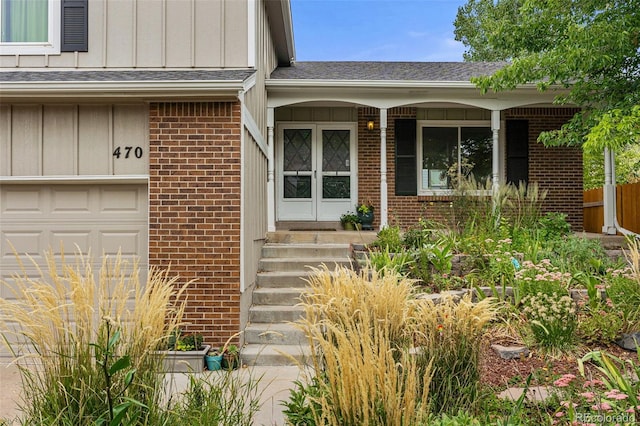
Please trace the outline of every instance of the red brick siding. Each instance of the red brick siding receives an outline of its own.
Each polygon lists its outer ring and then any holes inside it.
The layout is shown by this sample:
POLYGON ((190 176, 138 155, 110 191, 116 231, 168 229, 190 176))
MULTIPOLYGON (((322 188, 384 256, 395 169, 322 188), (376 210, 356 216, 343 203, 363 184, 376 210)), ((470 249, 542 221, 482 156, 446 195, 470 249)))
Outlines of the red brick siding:
POLYGON ((171 267, 171 273, 180 277, 178 285, 194 279, 187 292, 188 298, 185 316, 185 332, 202 333, 207 344, 220 345, 240 328, 239 278, 240 274, 240 103, 222 102, 171 103, 151 103, 149 117, 150 146, 149 161, 149 264, 162 268, 171 267))
MULTIPOLYGON (((574 230, 582 230, 582 154, 580 149, 572 148, 546 148, 536 142, 540 131, 558 128, 572 116, 575 110, 571 109, 545 108, 520 108, 507 111, 506 118, 525 118, 529 120, 530 132, 529 164, 530 182, 537 182, 541 188, 548 189, 548 196, 544 207, 545 211, 561 211, 567 213, 568 219, 574 230)), ((394 119, 399 118, 416 118, 416 108, 404 107, 389 109, 388 114, 387 143, 387 168, 389 223, 406 227, 415 224, 420 217, 432 219, 442 219, 449 214, 451 198, 447 196, 395 196, 395 174, 394 119)), ((379 110, 375 108, 359 108, 358 113, 358 186, 360 200, 371 200, 378 213, 380 202, 379 196, 380 180, 380 143, 379 110), (366 122, 371 118, 375 119, 375 131, 366 130, 366 122)), ((379 215, 377 215, 373 226, 379 226, 379 215)))
POLYGON ((543 208, 546 212, 562 212, 567 214, 567 218, 574 231, 583 231, 583 166, 582 149, 573 147, 555 147, 547 148, 536 140, 542 131, 558 129, 572 117, 578 110, 571 108, 515 108, 505 111, 505 119, 527 119, 529 123, 529 181, 548 191, 543 208))

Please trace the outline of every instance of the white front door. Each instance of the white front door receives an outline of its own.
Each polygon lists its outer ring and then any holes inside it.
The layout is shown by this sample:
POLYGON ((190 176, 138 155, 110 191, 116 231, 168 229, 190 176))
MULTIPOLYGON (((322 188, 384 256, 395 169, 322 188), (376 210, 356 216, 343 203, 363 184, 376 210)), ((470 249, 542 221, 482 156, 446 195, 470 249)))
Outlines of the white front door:
POLYGON ((356 125, 351 123, 343 124, 331 123, 319 125, 283 124, 278 127, 277 151, 278 167, 278 220, 299 221, 337 221, 344 212, 353 211, 357 198, 355 141, 356 125))

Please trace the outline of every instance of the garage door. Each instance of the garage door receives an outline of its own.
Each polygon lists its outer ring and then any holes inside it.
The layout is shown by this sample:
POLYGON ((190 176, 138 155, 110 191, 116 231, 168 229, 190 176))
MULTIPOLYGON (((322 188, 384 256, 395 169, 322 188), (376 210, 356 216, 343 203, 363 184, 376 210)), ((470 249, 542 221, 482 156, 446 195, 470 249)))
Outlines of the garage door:
MULTIPOLYGON (((91 254, 94 264, 94 272, 99 270, 102 254, 115 255, 120 251, 125 260, 133 261, 135 257, 139 257, 141 270, 146 272, 148 253, 148 225, 147 186, 142 184, 87 185, 73 184, 34 185, 20 184, 11 185, 3 184, 0 188, 0 277, 9 283, 11 275, 20 271, 19 260, 24 264, 29 276, 38 277, 37 269, 27 257, 31 256, 39 265, 45 265, 44 253, 51 248, 57 259, 60 259, 62 244, 67 262, 74 260, 73 254, 79 251, 84 255, 91 254), (13 248, 19 255, 19 259, 14 255, 13 248)), ((3 285, 0 294, 3 298, 12 298, 13 294, 3 285)), ((0 354, 6 356, 6 350, 2 347, 0 354)))

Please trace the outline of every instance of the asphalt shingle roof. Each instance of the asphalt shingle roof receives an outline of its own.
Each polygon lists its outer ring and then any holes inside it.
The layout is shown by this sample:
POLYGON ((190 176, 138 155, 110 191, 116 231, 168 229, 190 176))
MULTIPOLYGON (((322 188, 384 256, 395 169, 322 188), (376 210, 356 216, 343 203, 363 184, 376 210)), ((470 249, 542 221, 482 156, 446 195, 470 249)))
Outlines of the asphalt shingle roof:
POLYGON ((196 70, 174 71, 151 71, 145 70, 115 71, 18 71, 0 72, 0 82, 122 82, 131 81, 135 82, 154 81, 243 81, 253 74, 255 70, 244 69, 240 70, 196 70))
POLYGON ((289 67, 278 67, 271 75, 271 79, 294 80, 349 80, 384 81, 469 81, 471 77, 491 74, 507 64, 503 62, 295 62, 289 67))

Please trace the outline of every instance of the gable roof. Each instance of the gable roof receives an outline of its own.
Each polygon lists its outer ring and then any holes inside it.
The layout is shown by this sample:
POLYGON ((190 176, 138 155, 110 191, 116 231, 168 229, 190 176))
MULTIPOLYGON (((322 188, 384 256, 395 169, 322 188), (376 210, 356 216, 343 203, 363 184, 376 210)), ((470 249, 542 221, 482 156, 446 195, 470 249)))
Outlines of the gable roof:
POLYGON ((272 72, 270 80, 318 80, 383 81, 414 81, 469 82, 472 77, 492 74, 505 66, 506 62, 295 62, 287 67, 279 67, 272 72))

